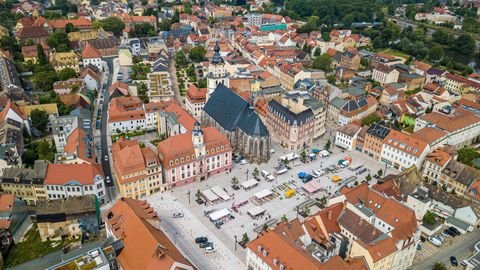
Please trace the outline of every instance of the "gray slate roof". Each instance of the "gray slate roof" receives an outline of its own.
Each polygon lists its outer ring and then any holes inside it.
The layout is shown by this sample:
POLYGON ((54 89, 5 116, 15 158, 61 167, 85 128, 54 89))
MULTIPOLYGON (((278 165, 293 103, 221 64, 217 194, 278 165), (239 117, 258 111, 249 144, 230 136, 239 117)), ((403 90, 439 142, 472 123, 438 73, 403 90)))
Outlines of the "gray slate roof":
POLYGON ((267 128, 254 110, 250 108, 249 103, 223 84, 219 84, 216 89, 211 95, 204 107, 204 111, 226 130, 231 131, 235 131, 238 127, 245 133, 252 136, 259 136, 261 137, 269 135, 267 128))
POLYGON ((286 122, 290 125, 297 125, 299 126, 307 122, 313 121, 314 119, 314 115, 311 109, 309 108, 297 114, 293 112, 288 108, 284 106, 275 100, 271 100, 270 102, 269 100, 269 105, 268 110, 273 113, 279 114, 284 120, 286 122))

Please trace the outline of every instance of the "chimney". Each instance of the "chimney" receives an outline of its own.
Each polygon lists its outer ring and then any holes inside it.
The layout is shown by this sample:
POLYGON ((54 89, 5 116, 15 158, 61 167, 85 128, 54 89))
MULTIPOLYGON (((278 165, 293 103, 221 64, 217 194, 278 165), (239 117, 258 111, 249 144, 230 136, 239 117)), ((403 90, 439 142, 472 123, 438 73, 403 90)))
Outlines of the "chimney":
POLYGON ((328 213, 328 220, 331 221, 332 217, 332 213, 331 209, 328 213))

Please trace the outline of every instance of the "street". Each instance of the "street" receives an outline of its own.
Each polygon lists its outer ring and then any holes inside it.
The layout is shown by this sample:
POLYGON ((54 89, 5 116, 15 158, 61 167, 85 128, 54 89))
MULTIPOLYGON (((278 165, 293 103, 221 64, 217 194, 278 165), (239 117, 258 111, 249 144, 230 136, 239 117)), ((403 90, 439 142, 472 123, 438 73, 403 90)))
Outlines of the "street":
POLYGON ((174 94, 174 98, 182 107, 184 106, 183 102, 178 85, 178 80, 176 75, 176 71, 174 55, 175 54, 171 53, 169 55, 169 71, 171 78, 172 86, 172 90, 174 94))
POLYGON ((437 251, 430 256, 419 262, 413 264, 409 269, 431 269, 433 265, 437 262, 441 262, 445 264, 449 269, 463 269, 463 266, 455 267, 451 266, 450 259, 451 256, 455 256, 459 262, 465 259, 469 258, 474 250, 474 246, 480 239, 480 230, 476 229, 473 232, 454 238, 454 242, 449 246, 444 246, 440 247, 437 251))

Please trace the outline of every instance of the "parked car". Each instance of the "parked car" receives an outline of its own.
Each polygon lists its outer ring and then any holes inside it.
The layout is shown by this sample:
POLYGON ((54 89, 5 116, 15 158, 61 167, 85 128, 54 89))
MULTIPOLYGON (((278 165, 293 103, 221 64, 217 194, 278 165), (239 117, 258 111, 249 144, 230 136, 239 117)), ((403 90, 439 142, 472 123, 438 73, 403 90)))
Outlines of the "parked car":
POLYGON ((206 237, 199 237, 195 238, 195 243, 200 244, 198 243, 208 242, 208 238, 206 237))
POLYGON ((211 242, 203 242, 199 244, 200 249, 201 248, 205 248, 211 246, 213 246, 213 243, 211 242))
POLYGON ((444 232, 449 235, 453 237, 456 237, 457 235, 456 233, 448 228, 443 231, 444 232))
POLYGON ((423 236, 420 237, 421 242, 425 242, 427 239, 423 236))
POLYGON ((208 253, 212 253, 216 251, 215 247, 213 246, 208 246, 205 248, 205 252, 208 253))
POLYGON ((422 248, 421 244, 419 244, 421 243, 417 244, 417 250, 421 250, 422 248))
POLYGON ((244 158, 244 157, 240 155, 240 156, 235 157, 234 162, 236 163, 240 163, 244 158))
POLYGON ((105 155, 104 158, 105 161, 108 161, 108 155, 105 155))
POLYGON ((184 214, 180 212, 175 212, 177 213, 173 213, 172 217, 175 218, 183 218, 184 216, 184 214))
POLYGON ((444 237, 450 237, 451 235, 447 232, 449 231, 446 230, 442 231, 441 235, 444 237))
POLYGON ((445 242, 445 240, 442 236, 438 235, 434 236, 434 237, 439 240, 443 243, 445 242))
POLYGON ((106 176, 106 181, 108 184, 112 182, 111 181, 110 176, 106 176))
POLYGON ((429 237, 428 240, 429 242, 438 247, 440 247, 442 243, 442 242, 434 237, 429 237))
POLYGON ((456 228, 452 226, 448 228, 453 231, 456 235, 461 235, 460 231, 456 228))
POLYGON ((458 262, 455 256, 451 256, 450 259, 451 264, 454 266, 458 266, 458 262))

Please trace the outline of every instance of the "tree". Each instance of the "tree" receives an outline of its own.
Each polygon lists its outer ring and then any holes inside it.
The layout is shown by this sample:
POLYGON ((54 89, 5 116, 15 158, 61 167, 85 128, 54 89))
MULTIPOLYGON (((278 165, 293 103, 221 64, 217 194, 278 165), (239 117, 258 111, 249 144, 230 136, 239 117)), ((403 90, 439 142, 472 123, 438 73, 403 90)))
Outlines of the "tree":
POLYGON ((44 65, 48 64, 48 61, 44 50, 42 45, 41 44, 37 44, 37 52, 38 64, 40 65, 44 65))
POLYGON ((458 156, 457 160, 460 162, 469 166, 472 166, 474 160, 480 157, 480 153, 475 150, 476 149, 470 148, 463 148, 457 151, 458 155, 458 156))
POLYGON ((475 42, 475 41, 470 35, 466 34, 461 34, 463 35, 458 36, 453 43, 453 47, 452 48, 458 52, 465 55, 470 55, 474 52, 476 47, 475 42))
POLYGON ((267 231, 269 227, 267 223, 265 223, 262 228, 264 230, 262 231, 267 231))
POLYGON ((193 62, 198 63, 202 61, 203 61, 204 57, 206 53, 205 47, 198 45, 194 47, 193 47, 190 52, 190 58, 193 62))
POLYGON ((370 124, 378 122, 382 119, 379 116, 371 114, 372 115, 369 115, 362 119, 362 125, 372 125, 370 124))
POLYGON ((432 35, 432 41, 443 45, 448 45, 452 40, 452 38, 448 33, 441 29, 437 29, 432 35))
POLYGON ((258 178, 259 174, 260 174, 258 169, 259 168, 255 167, 252 173, 252 176, 253 174, 254 178, 258 178))
POLYGON ((100 25, 96 25, 97 28, 100 27, 104 29, 106 31, 112 32, 116 37, 122 36, 124 28, 125 28, 125 23, 120 19, 116 17, 110 17, 101 21, 100 25))
POLYGON ((149 103, 149 99, 147 93, 147 85, 143 82, 141 82, 137 87, 137 94, 140 99, 145 103, 149 103))
POLYGON ((318 16, 310 16, 307 21, 301 28, 296 31, 299 33, 309 33, 313 31, 317 30, 319 24, 319 20, 320 20, 318 16))
POLYGON ((183 51, 184 50, 180 50, 176 53, 175 57, 175 61, 178 67, 184 67, 186 66, 188 62, 186 57, 183 51))
POLYGON ((43 71, 39 72, 36 72, 33 77, 33 79, 35 90, 40 91, 49 91, 53 89, 53 83, 57 81, 58 81, 58 76, 56 72, 54 71, 43 71))
POLYGON ((300 158, 302 162, 306 162, 307 158, 307 155, 305 150, 303 150, 300 154, 300 158))
POLYGON ((329 138, 324 146, 324 149, 328 151, 329 151, 331 146, 331 142, 329 138))
POLYGON ((320 198, 320 207, 323 208, 327 205, 328 201, 327 197, 326 196, 322 196, 324 197, 320 198))
POLYGON ((436 61, 440 61, 443 58, 444 54, 443 48, 440 46, 433 46, 429 51, 428 56, 430 60, 436 62, 436 61))
POLYGON ((58 72, 58 79, 62 81, 77 77, 77 74, 75 70, 67 67, 63 69, 58 72))
POLYGON ((311 211, 309 207, 308 207, 306 204, 302 210, 303 214, 307 216, 309 215, 311 211))
POLYGON ((64 31, 56 31, 47 38, 46 43, 50 48, 54 48, 57 52, 65 52, 69 51, 68 34, 64 31))
POLYGON ((447 270, 447 268, 444 263, 438 262, 437 262, 433 265, 432 270, 447 270))
POLYGON ((32 126, 36 129, 41 132, 44 132, 46 129, 49 121, 48 116, 48 114, 43 110, 37 109, 33 109, 30 115, 30 117, 32 122, 32 126))
POLYGON ((231 182, 232 186, 237 186, 239 183, 239 181, 237 177, 232 177, 231 182))
POLYGON ((332 66, 332 62, 331 57, 326 54, 324 54, 317 57, 313 60, 312 67, 316 69, 319 69, 329 72, 333 70, 332 66))
POLYGON ((143 37, 154 36, 157 34, 154 27, 151 24, 147 23, 141 23, 139 24, 135 24, 135 25, 128 34, 132 37, 143 37))
POLYGON ((79 30, 71 23, 67 23, 65 27, 65 31, 66 33, 75 32, 79 30))
POLYGON ((383 175, 383 171, 384 170, 380 169, 377 171, 377 175, 381 177, 383 175))
POLYGON ((202 195, 201 190, 200 192, 199 188, 195 194, 197 200, 201 200, 200 199, 202 195))
POLYGON ((171 27, 172 22, 171 21, 170 19, 166 18, 165 19, 161 19, 163 20, 159 23, 158 28, 161 31, 169 31, 171 27))
POLYGON ((366 177, 367 182, 368 182, 372 180, 372 175, 371 177, 370 172, 366 177))
POLYGON ((281 222, 288 222, 288 219, 285 214, 281 217, 281 222))
POLYGON ((249 238, 247 233, 244 233, 242 236, 242 242, 246 242, 245 243, 249 241, 249 238))

